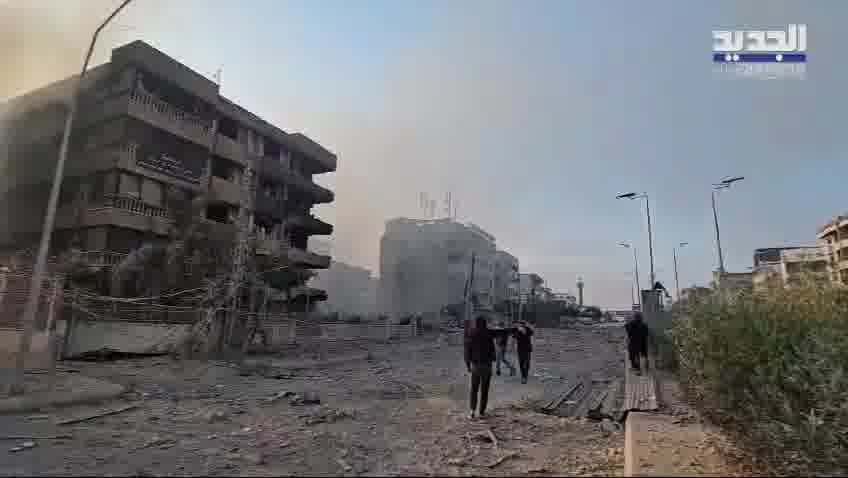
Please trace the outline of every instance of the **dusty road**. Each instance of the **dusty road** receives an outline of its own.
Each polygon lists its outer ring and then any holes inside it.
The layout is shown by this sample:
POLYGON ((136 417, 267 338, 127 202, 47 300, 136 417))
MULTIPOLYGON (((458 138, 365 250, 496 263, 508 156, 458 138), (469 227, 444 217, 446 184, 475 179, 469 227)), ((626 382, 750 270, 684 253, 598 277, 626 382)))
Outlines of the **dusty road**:
MULTIPOLYGON (((55 425, 55 421, 93 411, 80 407, 32 415, 0 417, 3 435, 68 437, 4 440, 0 445, 0 475, 289 475, 516 475, 620 474, 623 461, 621 450, 623 435, 610 424, 552 417, 532 411, 533 400, 561 383, 560 377, 583 374, 606 380, 623 372, 621 329, 537 330, 531 382, 524 386, 514 377, 496 377, 492 384, 493 415, 481 422, 465 419, 468 376, 461 361, 461 347, 433 340, 379 347, 369 359, 355 358, 326 365, 260 358, 269 365, 252 374, 224 362, 178 361, 167 358, 68 364, 83 373, 132 387, 124 401, 138 404, 138 409, 70 425, 55 425), (7 451, 29 440, 31 448, 7 451), (321 404, 304 403, 317 398, 321 404)), ((115 409, 126 402, 107 405, 115 409)))

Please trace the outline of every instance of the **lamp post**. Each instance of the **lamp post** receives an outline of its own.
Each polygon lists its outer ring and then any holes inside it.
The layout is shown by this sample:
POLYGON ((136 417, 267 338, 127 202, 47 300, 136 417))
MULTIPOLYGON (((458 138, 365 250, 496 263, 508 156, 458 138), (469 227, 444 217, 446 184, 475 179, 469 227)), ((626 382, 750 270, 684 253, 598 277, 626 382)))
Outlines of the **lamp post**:
POLYGON ((677 250, 679 248, 685 247, 689 242, 680 242, 673 250, 674 266, 675 282, 677 301, 679 302, 681 297, 680 294, 678 267, 677 250))
POLYGON ((638 301, 637 304, 641 306, 641 290, 639 280, 638 261, 636 248, 629 243, 625 242, 621 242, 619 245, 626 248, 633 250, 634 266, 634 273, 637 292, 637 297, 638 301))
POLYGON ((35 264, 33 269, 26 306, 22 317, 23 329, 20 340, 18 354, 16 358, 16 370, 14 380, 10 388, 11 394, 19 394, 23 392, 24 373, 26 357, 29 353, 34 327, 35 317, 43 285, 43 278, 46 271, 46 266, 51 236, 53 230, 59 194, 61 188, 66 160, 69 147, 69 141, 74 121, 79 105, 84 77, 100 32, 112 21, 115 16, 133 0, 124 0, 99 26, 94 32, 72 96, 70 105, 64 126, 60 148, 50 192, 35 264))
POLYGON ((650 201, 647 193, 639 193, 631 192, 616 196, 617 199, 645 199, 646 203, 646 210, 648 225, 649 252, 650 266, 650 285, 652 289, 656 281, 654 269, 654 262, 652 240, 651 215, 650 212, 650 201))
POLYGON ((720 276, 725 273, 724 261, 720 238, 720 231, 717 213, 716 198, 717 193, 719 190, 728 188, 735 182, 743 180, 745 178, 741 176, 722 180, 722 181, 713 185, 713 189, 711 193, 713 216, 714 214, 714 222, 717 248, 719 263, 719 270, 720 276))

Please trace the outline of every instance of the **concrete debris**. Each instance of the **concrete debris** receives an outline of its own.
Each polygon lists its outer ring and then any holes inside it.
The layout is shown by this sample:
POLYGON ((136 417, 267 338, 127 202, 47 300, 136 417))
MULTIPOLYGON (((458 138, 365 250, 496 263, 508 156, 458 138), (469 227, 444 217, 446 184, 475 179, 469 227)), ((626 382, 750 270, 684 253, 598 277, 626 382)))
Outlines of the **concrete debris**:
POLYGON ((212 411, 207 413, 205 417, 205 421, 210 424, 215 423, 224 422, 229 419, 228 415, 225 411, 218 410, 212 411))
POLYGON ((290 399, 290 404, 294 406, 307 405, 316 405, 321 403, 321 399, 316 393, 310 392, 306 392, 302 394, 293 394, 290 399))

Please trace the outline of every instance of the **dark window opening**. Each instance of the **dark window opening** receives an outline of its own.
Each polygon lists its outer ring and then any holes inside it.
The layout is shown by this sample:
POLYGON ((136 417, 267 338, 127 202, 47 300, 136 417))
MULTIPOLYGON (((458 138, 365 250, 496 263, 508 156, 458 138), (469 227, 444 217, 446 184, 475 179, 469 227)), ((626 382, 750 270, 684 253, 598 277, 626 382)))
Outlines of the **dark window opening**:
POLYGON ((223 135, 235 141, 239 140, 238 139, 238 122, 230 118, 226 117, 219 118, 218 127, 218 132, 223 135))
POLYGON ((292 247, 299 249, 306 249, 308 242, 308 235, 300 233, 296 234, 291 234, 291 243, 292 247))
POLYGON ((235 183, 237 175, 241 168, 238 167, 236 163, 219 156, 214 156, 212 160, 212 176, 223 179, 235 183))
POLYGON ((221 203, 215 204, 208 204, 206 212, 206 218, 212 221, 223 223, 230 223, 230 209, 231 209, 228 205, 221 203))
POLYGON ((143 239, 143 235, 141 232, 129 229, 113 227, 108 231, 107 242, 107 249, 111 251, 122 253, 128 253, 140 246, 143 239))
POLYGON ((264 150, 266 156, 271 157, 278 158, 282 150, 280 144, 270 140, 265 139, 264 150))

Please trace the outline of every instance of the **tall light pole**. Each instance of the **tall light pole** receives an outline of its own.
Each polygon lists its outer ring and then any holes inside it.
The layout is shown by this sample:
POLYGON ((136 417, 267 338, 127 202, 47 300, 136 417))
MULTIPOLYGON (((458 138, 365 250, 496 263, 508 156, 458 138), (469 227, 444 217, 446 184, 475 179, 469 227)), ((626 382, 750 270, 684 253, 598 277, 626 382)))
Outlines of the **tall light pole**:
POLYGON ((634 273, 637 292, 637 296, 638 302, 634 302, 641 306, 641 290, 639 280, 638 260, 636 248, 629 243, 622 242, 618 245, 633 250, 634 266, 634 273))
POLYGON ((110 23, 115 16, 133 0, 124 0, 100 25, 93 34, 71 101, 65 123, 47 206, 37 255, 31 278, 28 298, 22 318, 23 326, 16 363, 16 371, 13 383, 10 388, 10 393, 19 394, 23 392, 24 373, 26 357, 29 353, 34 328, 35 316, 37 310, 42 289, 51 236, 53 229, 59 194, 63 180, 64 168, 69 147, 69 141, 75 117, 78 109, 84 77, 100 32, 110 23))
POLYGON ((651 225, 650 202, 649 197, 647 193, 639 193, 631 192, 616 196, 617 199, 645 199, 646 203, 646 208, 648 228, 650 271, 650 287, 653 288, 656 281, 654 269, 654 262, 652 242, 652 229, 651 225))
POLYGON ((680 290, 679 281, 678 266, 677 249, 684 247, 689 244, 687 242, 680 242, 674 249, 673 247, 674 267, 675 283, 677 300, 679 303, 680 299, 680 290))
POLYGON ((743 180, 745 177, 739 176, 725 179, 720 182, 713 185, 713 189, 711 193, 713 216, 714 214, 714 222, 717 248, 719 263, 719 268, 720 278, 725 272, 725 270, 723 254, 721 246, 719 223, 717 214, 716 197, 717 193, 719 190, 728 188, 735 182, 743 180))

